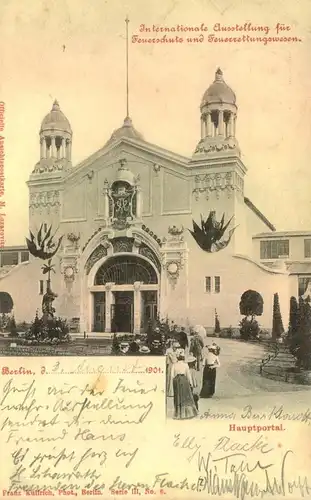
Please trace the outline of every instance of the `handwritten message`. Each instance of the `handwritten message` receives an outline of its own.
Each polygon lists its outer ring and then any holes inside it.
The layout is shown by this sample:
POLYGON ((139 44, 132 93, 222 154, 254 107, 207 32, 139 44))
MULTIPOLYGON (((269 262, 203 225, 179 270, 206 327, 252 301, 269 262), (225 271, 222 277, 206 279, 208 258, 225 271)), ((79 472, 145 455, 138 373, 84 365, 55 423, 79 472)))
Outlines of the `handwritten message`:
POLYGON ((148 457, 146 435, 163 424, 165 417, 163 367, 163 360, 157 358, 155 367, 150 365, 153 359, 149 357, 146 363, 137 359, 132 362, 125 362, 111 366, 111 357, 100 363, 93 358, 91 362, 66 360, 50 360, 47 366, 34 368, 28 369, 24 367, 15 369, 3 365, 1 370, 0 408, 1 412, 0 423, 1 449, 5 449, 6 474, 1 470, 1 497, 16 495, 75 496, 129 494, 138 494, 145 489, 144 485, 130 480, 132 469, 137 471, 148 457))
POLYGON ((156 24, 151 25, 141 24, 136 33, 133 34, 131 40, 133 44, 199 44, 203 43, 216 44, 230 43, 233 44, 252 44, 257 43, 265 45, 280 43, 297 43, 302 42, 302 38, 295 33, 293 27, 285 23, 278 22, 273 25, 262 25, 256 24, 250 21, 243 21, 240 23, 226 24, 218 22, 210 26, 204 22, 194 25, 178 24, 169 26, 156 24))
POLYGON ((0 358, 0 447, 1 451, 0 484, 0 498, 19 497, 35 498, 43 496, 61 499, 65 497, 90 498, 97 496, 104 499, 126 496, 130 498, 150 495, 154 498, 193 498, 205 496, 245 500, 252 498, 311 498, 310 410, 300 407, 300 412, 277 405, 257 411, 249 403, 228 413, 217 411, 217 400, 211 401, 211 409, 202 413, 197 419, 181 421, 165 418, 165 358, 95 358, 84 359, 69 358, 45 358, 43 367, 40 359, 0 358))

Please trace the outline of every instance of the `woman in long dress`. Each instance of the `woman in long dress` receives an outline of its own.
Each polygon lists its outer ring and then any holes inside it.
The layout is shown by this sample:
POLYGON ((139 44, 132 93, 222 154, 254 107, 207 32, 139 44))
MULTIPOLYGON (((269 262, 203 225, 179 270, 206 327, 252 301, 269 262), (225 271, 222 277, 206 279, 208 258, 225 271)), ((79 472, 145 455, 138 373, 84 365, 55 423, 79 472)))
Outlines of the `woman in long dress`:
POLYGON ((220 365, 219 359, 216 353, 218 348, 210 345, 208 348, 208 353, 204 361, 203 379, 202 383, 202 387, 200 395, 201 398, 209 398, 213 396, 215 392, 216 374, 216 370, 220 365))
POLYGON ((166 383, 166 393, 168 397, 173 397, 174 393, 173 394, 173 389, 172 368, 173 364, 177 362, 178 350, 180 346, 178 342, 173 341, 172 343, 171 341, 171 345, 166 351, 166 372, 167 376, 166 383))
POLYGON ((174 419, 190 419, 195 417, 199 414, 195 404, 192 391, 192 380, 188 364, 185 361, 185 357, 180 355, 177 362, 172 366, 173 389, 174 393, 174 419))
POLYGON ((199 410, 198 404, 199 400, 200 388, 199 373, 196 369, 196 363, 197 361, 195 357, 190 355, 186 360, 188 364, 192 380, 192 392, 196 409, 199 410))

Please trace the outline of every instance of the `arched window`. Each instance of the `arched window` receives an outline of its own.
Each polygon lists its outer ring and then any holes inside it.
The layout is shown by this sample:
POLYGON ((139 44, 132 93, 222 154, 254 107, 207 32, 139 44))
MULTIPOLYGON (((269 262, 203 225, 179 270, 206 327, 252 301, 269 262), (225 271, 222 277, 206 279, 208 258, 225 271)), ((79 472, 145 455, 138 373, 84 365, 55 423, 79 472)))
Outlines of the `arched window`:
POLYGON ((6 314, 10 313, 13 307, 13 300, 10 294, 6 292, 0 292, 0 313, 2 314, 6 314))
POLYGON ((95 277, 95 285, 103 285, 107 283, 114 283, 119 285, 124 284, 133 284, 138 281, 147 284, 157 284, 158 281, 156 272, 152 266, 146 261, 135 256, 127 255, 129 256, 117 256, 110 259, 101 266, 95 277))

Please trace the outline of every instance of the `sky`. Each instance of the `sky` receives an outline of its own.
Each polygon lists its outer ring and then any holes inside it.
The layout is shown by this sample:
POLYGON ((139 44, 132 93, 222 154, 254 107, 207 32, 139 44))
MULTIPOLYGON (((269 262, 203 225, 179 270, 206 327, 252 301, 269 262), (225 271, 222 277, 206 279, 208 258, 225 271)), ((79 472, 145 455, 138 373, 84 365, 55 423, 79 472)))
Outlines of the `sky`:
POLYGON ((279 230, 311 230, 311 65, 311 32, 310 28, 311 4, 309 0, 290 1, 286 0, 237 1, 223 0, 130 0, 121 3, 114 0, 52 0, 39 2, 31 0, 1 0, 0 7, 1 48, 0 53, 0 100, 5 102, 5 232, 6 245, 23 244, 28 231, 28 189, 26 183, 39 157, 39 130, 42 119, 49 112, 56 97, 73 128, 73 164, 78 163, 103 146, 115 128, 120 127, 126 114, 125 81, 125 18, 128 13, 130 21, 129 67, 130 111, 133 123, 147 141, 186 156, 192 155, 200 137, 200 103, 203 93, 213 81, 216 68, 221 67, 226 82, 236 92, 238 109, 237 136, 248 171, 245 183, 245 194, 279 230), (209 43, 207 36, 217 22, 222 26, 243 25, 247 22, 269 27, 269 36, 276 36, 275 27, 278 22, 291 27, 281 35, 300 37, 301 43, 209 43), (202 22, 208 29, 201 43, 159 44, 132 43, 132 35, 151 36, 140 32, 140 26, 201 26, 202 22))

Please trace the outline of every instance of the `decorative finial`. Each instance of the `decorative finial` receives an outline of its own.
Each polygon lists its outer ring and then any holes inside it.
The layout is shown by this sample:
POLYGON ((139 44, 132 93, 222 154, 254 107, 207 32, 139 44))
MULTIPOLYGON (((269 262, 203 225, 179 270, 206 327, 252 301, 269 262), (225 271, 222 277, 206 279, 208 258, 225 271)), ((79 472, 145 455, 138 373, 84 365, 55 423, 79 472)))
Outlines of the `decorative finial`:
POLYGON ((215 81, 223 81, 223 73, 221 69, 219 68, 218 68, 215 75, 215 81))
POLYGON ((53 104, 52 109, 53 111, 58 110, 59 110, 59 103, 57 99, 55 99, 53 104))

